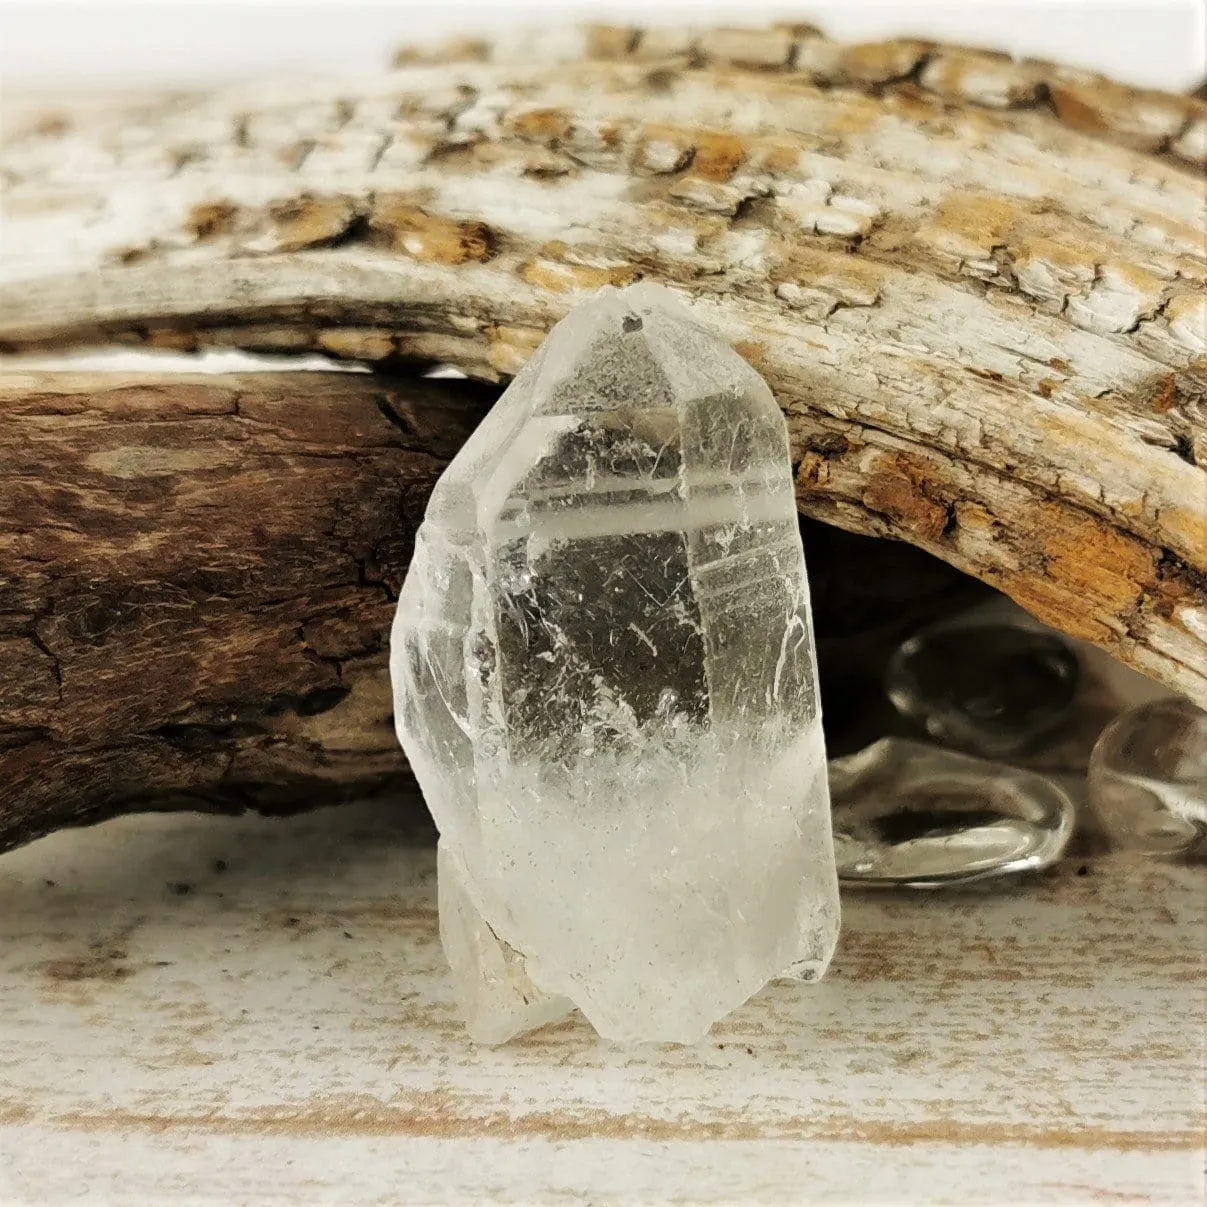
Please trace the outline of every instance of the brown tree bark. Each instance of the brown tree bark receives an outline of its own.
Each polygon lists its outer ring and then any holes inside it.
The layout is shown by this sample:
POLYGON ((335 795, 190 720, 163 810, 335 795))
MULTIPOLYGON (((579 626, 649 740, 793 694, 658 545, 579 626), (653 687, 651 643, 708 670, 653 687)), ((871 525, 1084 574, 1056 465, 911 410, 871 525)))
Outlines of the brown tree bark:
POLYGON ((420 381, 394 386, 357 374, 267 373, 223 378, 11 373, 0 376, 0 831, 0 849, 53 829, 133 809, 189 806, 283 811, 366 795, 396 784, 406 768, 392 731, 386 652, 393 597, 405 571, 413 532, 433 482, 495 393, 420 381))

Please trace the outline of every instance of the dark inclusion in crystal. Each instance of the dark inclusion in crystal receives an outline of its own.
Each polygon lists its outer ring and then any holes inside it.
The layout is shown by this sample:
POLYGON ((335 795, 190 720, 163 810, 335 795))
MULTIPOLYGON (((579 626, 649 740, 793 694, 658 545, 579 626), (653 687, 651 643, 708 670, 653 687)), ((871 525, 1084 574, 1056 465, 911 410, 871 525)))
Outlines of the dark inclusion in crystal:
POLYGON ((671 707, 687 721, 704 723, 709 710, 699 612, 690 589, 686 552, 677 534, 648 533, 637 536, 604 536, 577 541, 570 550, 557 546, 533 561, 524 593, 508 596, 496 620, 499 657, 510 729, 510 750, 516 756, 538 753, 570 765, 591 719, 592 703, 602 683, 626 704, 626 714, 638 728, 596 722, 591 733, 595 744, 616 746, 634 738, 641 728, 671 707), (577 655, 570 664, 558 656, 561 646, 572 645, 577 655))

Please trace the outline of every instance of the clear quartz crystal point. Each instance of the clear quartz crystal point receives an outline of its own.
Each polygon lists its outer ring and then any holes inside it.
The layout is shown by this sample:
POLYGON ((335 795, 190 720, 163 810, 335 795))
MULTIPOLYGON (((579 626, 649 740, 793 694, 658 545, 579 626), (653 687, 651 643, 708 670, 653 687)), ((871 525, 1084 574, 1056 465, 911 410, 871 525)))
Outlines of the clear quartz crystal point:
POLYGON ((1090 802, 1108 834, 1117 845, 1155 855, 1198 857, 1207 856, 1207 713, 1184 699, 1165 699, 1145 704, 1121 714, 1103 731, 1091 755, 1087 783, 1090 802))
POLYGON ((762 378, 659 287, 603 291, 560 322, 445 472, 432 495, 397 610, 390 651, 397 729, 439 829, 442 930, 463 1011, 478 1037, 497 1041, 577 1005, 601 1034, 619 1041, 693 1041, 774 977, 817 978, 836 943, 839 913, 807 584, 784 419, 762 378))
POLYGON ((887 737, 861 751, 829 763, 839 879, 850 884, 931 887, 965 883, 1048 867, 1060 858, 1073 832, 1074 808, 1064 789, 1043 775, 909 740, 887 737))

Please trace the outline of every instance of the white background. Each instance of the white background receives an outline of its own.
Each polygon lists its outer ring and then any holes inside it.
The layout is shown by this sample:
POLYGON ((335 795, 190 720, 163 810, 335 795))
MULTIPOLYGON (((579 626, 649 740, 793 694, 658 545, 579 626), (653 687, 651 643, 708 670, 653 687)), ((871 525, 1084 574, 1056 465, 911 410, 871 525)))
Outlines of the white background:
POLYGON ((754 24, 776 18, 814 21, 835 37, 853 40, 914 34, 1048 58, 1097 69, 1134 84, 1180 91, 1196 86, 1204 74, 1204 0, 1086 0, 967 0, 943 3, 827 0, 749 4, 712 4, 681 0, 604 3, 529 2, 463 3, 458 0, 396 0, 389 4, 235 2, 55 3, 51 0, 0 3, 0 86, 23 89, 206 83, 252 74, 337 73, 377 70, 397 44, 499 25, 542 25, 554 20, 754 24))

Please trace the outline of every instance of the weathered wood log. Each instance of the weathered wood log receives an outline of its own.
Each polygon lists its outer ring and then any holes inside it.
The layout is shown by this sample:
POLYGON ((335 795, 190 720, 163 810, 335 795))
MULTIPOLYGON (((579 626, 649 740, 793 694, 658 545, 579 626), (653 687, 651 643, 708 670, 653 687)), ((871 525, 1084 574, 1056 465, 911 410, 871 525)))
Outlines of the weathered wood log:
POLYGON ((393 734, 385 648, 394 597, 409 557, 411 539, 432 483, 495 393, 418 381, 395 388, 358 374, 265 373, 234 377, 139 378, 116 375, 0 374, 0 850, 52 829, 139 808, 189 807, 287 811, 397 787, 405 768, 393 734))
MULTIPOLYGON (((60 373, 0 374, 0 814, 0 851, 55 828, 149 807, 284 812, 400 788, 408 773, 393 733, 385 644, 396 596, 430 485, 493 399, 495 389, 462 381, 388 381, 365 374, 306 372, 213 377, 60 373)), ((906 545, 860 538, 818 525, 807 530, 828 719, 843 725, 866 710, 880 662, 911 625, 966 598, 978 584, 906 545)))
MULTIPOLYGON (((0 347, 13 352, 107 343, 325 353, 384 368, 445 361, 490 382, 513 374, 556 317, 597 285, 653 276, 675 287, 769 379, 790 418, 801 512, 857 533, 903 539, 1004 591, 1040 617, 1201 701, 1207 700, 1207 267, 1201 226, 1207 105, 1191 98, 1136 92, 1082 73, 914 42, 839 48, 806 29, 688 34, 601 31, 527 44, 519 60, 486 43, 365 81, 262 86, 75 108, 9 122, 0 160, 7 218, 0 258, 0 347)), ((9 382, 3 391, 0 502, 0 777, 14 834, 170 799, 285 809, 322 779, 331 794, 363 793, 401 773, 388 728, 381 640, 425 490, 485 402, 461 386, 401 385, 362 374, 223 379, 9 382)))
POLYGON ((792 418, 801 450, 801 510, 856 531, 907 539, 1005 591, 1034 613, 1199 700, 1207 699, 1207 432, 1207 260, 1203 253, 1201 156, 1207 106, 1193 98, 1132 91, 1091 76, 914 42, 845 49, 801 29, 693 34, 597 32, 542 59, 535 41, 518 61, 473 43, 466 58, 345 82, 236 88, 205 95, 63 112, 14 132, 0 158, 8 189, 0 338, 10 350, 123 340, 178 347, 228 345, 281 352, 316 349, 369 362, 445 361, 492 381, 515 371, 550 324, 586 290, 647 275, 672 283, 767 376, 792 418))

